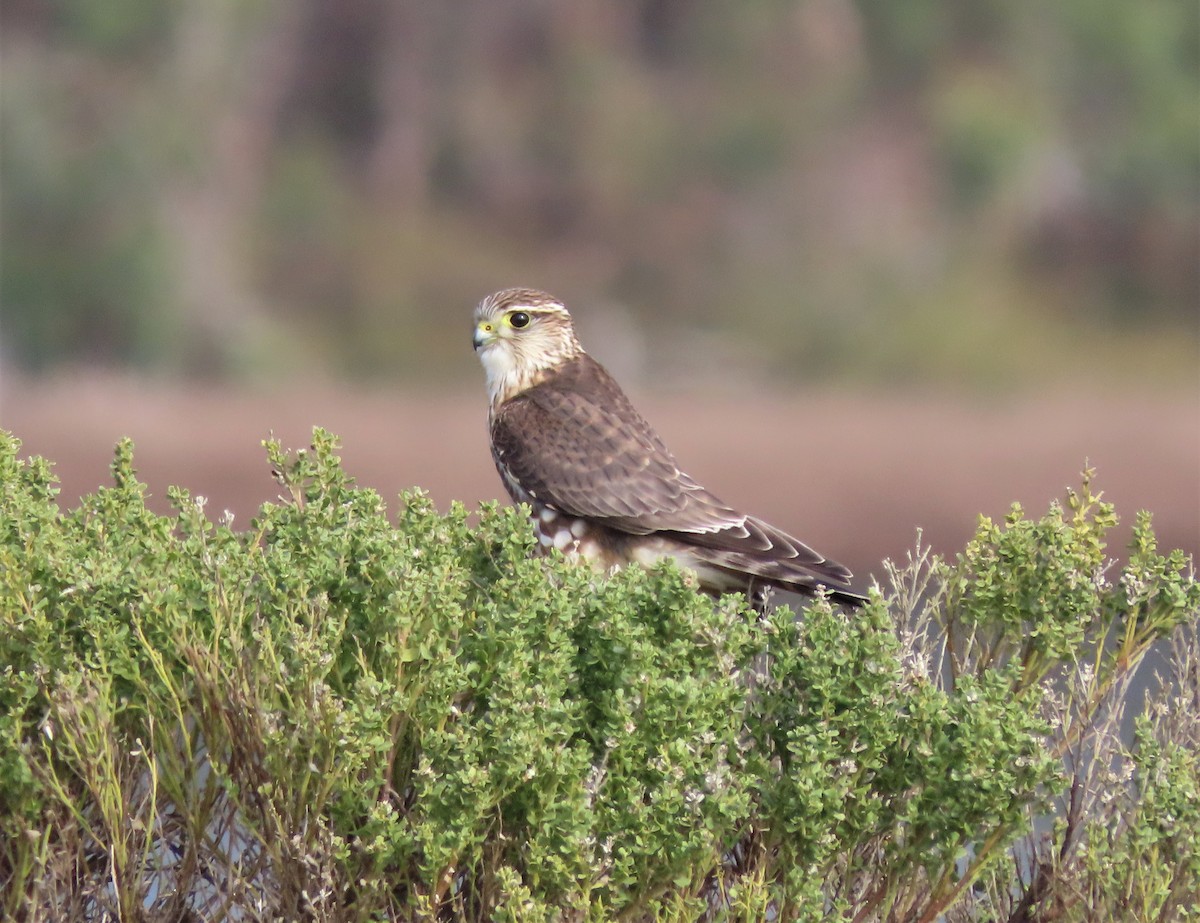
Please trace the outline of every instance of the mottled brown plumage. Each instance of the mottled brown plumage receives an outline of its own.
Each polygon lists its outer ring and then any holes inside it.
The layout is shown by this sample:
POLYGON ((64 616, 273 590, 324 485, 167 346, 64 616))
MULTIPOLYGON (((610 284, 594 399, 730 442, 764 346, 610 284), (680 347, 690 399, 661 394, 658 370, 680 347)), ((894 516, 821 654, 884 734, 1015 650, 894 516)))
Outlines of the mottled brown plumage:
POLYGON ((566 308, 550 296, 530 289, 509 289, 490 296, 476 309, 475 345, 488 372, 492 450, 496 466, 511 497, 532 507, 542 547, 556 547, 607 567, 672 557, 697 574, 701 586, 712 592, 755 592, 764 585, 812 594, 822 587, 839 602, 857 606, 863 600, 849 588, 850 571, 769 524, 731 508, 689 477, 605 369, 586 354, 576 339, 566 308))

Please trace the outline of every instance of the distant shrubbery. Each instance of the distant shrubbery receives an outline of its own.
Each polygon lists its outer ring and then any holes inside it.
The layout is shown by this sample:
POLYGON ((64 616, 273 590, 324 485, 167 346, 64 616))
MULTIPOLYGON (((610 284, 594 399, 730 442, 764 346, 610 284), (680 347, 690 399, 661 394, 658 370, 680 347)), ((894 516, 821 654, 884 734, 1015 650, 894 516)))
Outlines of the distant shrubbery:
POLYGON ((775 382, 784 377, 1020 389, 1068 377, 1107 384, 1194 386, 1198 226, 1200 5, 1177 0, 1029 3, 878 0, 730 3, 725 0, 472 4, 242 0, 229 4, 122 0, 118 3, 5 3, 0 108, 3 143, 0 360, 31 371, 103 366, 191 376, 307 380, 322 369, 346 378, 456 381, 463 327, 440 321, 506 284, 533 284, 569 299, 619 353, 639 329, 660 346, 645 371, 663 377, 706 366, 775 382))
POLYGON ((485 505, 476 521, 458 504, 443 516, 419 491, 405 495, 391 517, 377 493, 353 486, 340 467, 332 437, 318 430, 311 452, 268 447, 285 495, 240 532, 206 517, 201 499, 174 491, 175 516, 149 513, 127 442, 117 450, 113 484, 62 514, 46 461, 18 459, 19 443, 0 433, 0 861, 5 916, 22 920, 816 920, 830 915, 865 920, 1159 918, 1193 914, 1200 873, 1200 590, 1182 553, 1158 554, 1148 519, 1139 519, 1127 566, 1110 574, 1102 537, 1116 517, 1085 485, 1037 521, 1016 510, 1002 526, 988 521, 953 563, 918 554, 863 611, 849 616, 818 601, 797 617, 784 608, 760 621, 737 600, 700 597, 676 568, 629 569, 604 579, 566 561, 530 558, 534 543, 522 512, 485 505), (1169 637, 1171 666, 1125 746, 1118 732, 1132 674, 1153 642, 1169 637))

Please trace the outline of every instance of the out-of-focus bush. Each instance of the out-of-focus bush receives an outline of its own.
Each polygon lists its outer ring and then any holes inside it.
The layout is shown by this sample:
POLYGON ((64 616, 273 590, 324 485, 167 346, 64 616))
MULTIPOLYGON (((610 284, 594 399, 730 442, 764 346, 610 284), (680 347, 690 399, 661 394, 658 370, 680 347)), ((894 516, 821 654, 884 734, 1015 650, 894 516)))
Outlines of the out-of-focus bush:
POLYGON ((517 282, 552 289, 588 312, 602 336, 614 302, 629 307, 645 329, 680 351, 655 350, 660 375, 713 358, 736 364, 740 339, 763 372, 786 376, 952 381, 991 386, 1095 372, 1071 355, 1112 355, 1130 374, 1179 381, 1195 364, 1200 156, 1198 10, 1172 1, 1030 4, 814 0, 729 5, 720 3, 436 4, 400 9, 379 0, 157 4, 127 0, 116 7, 18 2, 6 9, 2 46, 3 214, 0 285, 5 355, 30 369, 84 361, 215 375, 276 375, 316 366, 354 375, 420 378, 447 374, 470 305, 489 290, 517 282))

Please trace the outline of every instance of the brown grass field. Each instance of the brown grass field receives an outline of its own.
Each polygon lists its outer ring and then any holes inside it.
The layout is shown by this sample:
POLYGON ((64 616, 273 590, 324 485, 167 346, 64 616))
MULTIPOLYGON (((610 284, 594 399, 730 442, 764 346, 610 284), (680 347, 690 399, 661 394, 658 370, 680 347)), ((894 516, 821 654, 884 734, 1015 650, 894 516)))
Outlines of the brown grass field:
MULTIPOLYGON (((860 587, 882 573, 882 559, 903 560, 921 528, 926 542, 941 554, 958 551, 973 532, 978 513, 1000 518, 1015 500, 1034 516, 1074 484, 1086 460, 1098 470, 1096 485, 1123 516, 1112 553, 1119 557, 1136 509, 1153 510, 1161 547, 1200 552, 1200 400, 1188 396, 1114 399, 1064 394, 987 403, 940 396, 883 396, 821 391, 790 396, 740 397, 634 395, 687 471, 727 501, 770 520, 855 570, 860 587)), ((443 509, 455 498, 469 505, 503 494, 488 453, 482 388, 445 397, 322 386, 251 392, 92 376, 48 380, 6 379, 0 392, 0 426, 21 438, 24 452, 53 460, 66 506, 106 482, 114 442, 132 436, 139 475, 149 486, 151 507, 165 512, 167 486, 178 485, 207 498, 210 518, 232 510, 236 526, 246 526, 260 503, 277 496, 260 442, 272 433, 289 447, 307 446, 313 425, 323 426, 342 438, 344 465, 360 484, 377 489, 390 504, 405 487, 422 486, 443 509)))

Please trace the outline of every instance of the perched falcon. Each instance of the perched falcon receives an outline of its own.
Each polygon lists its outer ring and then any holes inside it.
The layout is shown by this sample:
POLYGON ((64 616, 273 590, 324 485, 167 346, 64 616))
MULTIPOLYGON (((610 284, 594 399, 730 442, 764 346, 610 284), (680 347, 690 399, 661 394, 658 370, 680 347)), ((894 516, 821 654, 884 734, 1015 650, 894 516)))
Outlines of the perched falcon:
POLYGON ((674 457, 606 370, 586 353, 576 338, 570 315, 562 303, 542 292, 514 287, 486 297, 475 310, 473 343, 486 371, 492 453, 501 478, 514 501, 530 504, 540 546, 584 557, 603 570, 633 562, 648 564, 668 556, 696 574, 701 588, 713 593, 744 592, 758 605, 767 586, 811 594, 823 587, 835 601, 854 606, 864 601, 849 588, 850 571, 769 524, 729 507, 681 470, 674 457))

